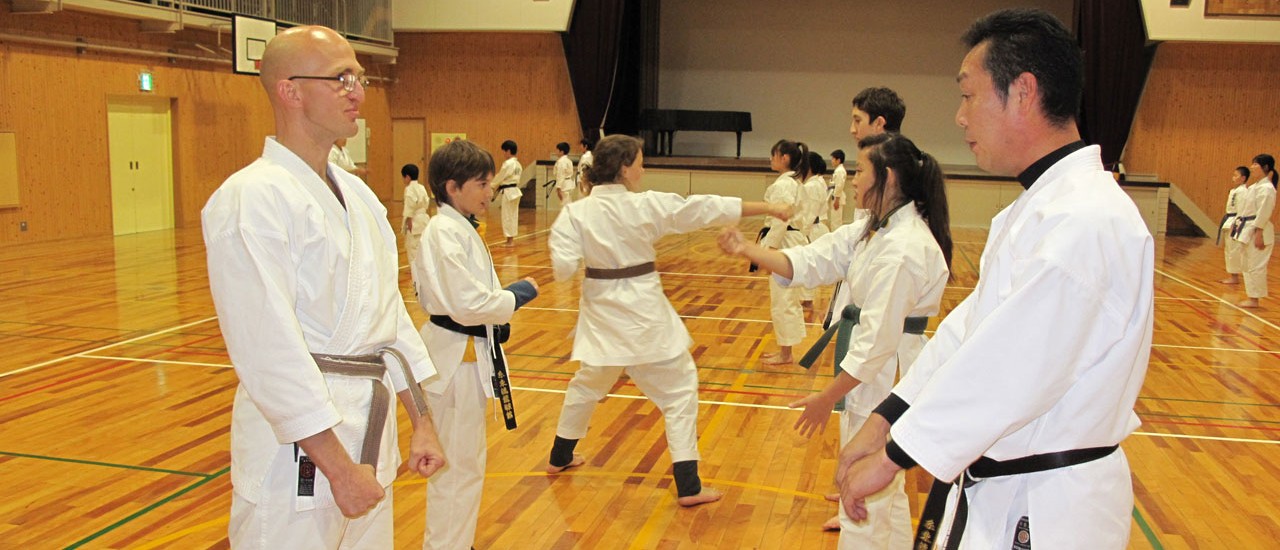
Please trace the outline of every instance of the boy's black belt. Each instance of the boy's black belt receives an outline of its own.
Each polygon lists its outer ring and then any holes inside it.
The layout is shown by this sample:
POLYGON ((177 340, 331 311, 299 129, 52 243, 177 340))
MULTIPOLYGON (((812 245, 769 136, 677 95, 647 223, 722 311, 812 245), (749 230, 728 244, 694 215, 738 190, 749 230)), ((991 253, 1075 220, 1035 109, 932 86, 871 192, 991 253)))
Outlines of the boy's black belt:
MULTIPOLYGON (((510 333, 510 324, 492 325, 493 337, 488 348, 494 371, 491 380, 494 394, 500 401, 506 428, 513 431, 517 426, 511 389, 504 354, 500 345, 509 339, 510 333)), ((446 315, 430 315, 429 320, 432 324, 453 332, 481 338, 489 338, 485 325, 462 325, 446 315)))

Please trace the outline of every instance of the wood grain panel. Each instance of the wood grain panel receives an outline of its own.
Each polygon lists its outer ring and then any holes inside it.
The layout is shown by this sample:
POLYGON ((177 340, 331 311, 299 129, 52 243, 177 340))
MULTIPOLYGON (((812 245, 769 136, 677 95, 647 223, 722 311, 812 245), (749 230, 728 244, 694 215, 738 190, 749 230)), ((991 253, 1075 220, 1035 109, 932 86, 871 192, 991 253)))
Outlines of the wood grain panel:
POLYGON ((1259 153, 1280 154, 1280 144, 1275 137, 1280 134, 1280 84, 1269 69, 1280 65, 1280 45, 1180 43, 1169 42, 1159 45, 1123 158, 1129 173, 1152 173, 1178 186, 1210 217, 1216 219, 1223 214, 1232 170, 1237 166, 1250 164, 1252 157, 1259 153))
POLYGON ((1205 0, 1205 14, 1212 16, 1261 16, 1280 17, 1280 0, 1205 0))

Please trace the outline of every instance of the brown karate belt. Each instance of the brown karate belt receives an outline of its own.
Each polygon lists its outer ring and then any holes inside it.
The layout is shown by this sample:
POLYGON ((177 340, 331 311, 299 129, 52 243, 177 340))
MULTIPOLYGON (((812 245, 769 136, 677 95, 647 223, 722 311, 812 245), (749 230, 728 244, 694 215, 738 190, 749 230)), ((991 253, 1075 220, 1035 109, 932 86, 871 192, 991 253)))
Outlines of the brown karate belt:
POLYGON ((586 278, 591 279, 613 280, 637 277, 651 273, 656 272, 656 263, 652 261, 627 267, 614 269, 586 267, 586 278))
POLYGON ((392 356, 400 363, 413 401, 420 414, 425 414, 426 404, 420 387, 415 380, 407 360, 402 353, 393 348, 385 348, 378 353, 361 355, 311 354, 322 373, 335 375, 370 379, 373 393, 368 416, 366 432, 361 449, 359 462, 376 467, 380 451, 381 438, 391 401, 391 393, 382 382, 388 367, 383 357, 384 353, 392 356))

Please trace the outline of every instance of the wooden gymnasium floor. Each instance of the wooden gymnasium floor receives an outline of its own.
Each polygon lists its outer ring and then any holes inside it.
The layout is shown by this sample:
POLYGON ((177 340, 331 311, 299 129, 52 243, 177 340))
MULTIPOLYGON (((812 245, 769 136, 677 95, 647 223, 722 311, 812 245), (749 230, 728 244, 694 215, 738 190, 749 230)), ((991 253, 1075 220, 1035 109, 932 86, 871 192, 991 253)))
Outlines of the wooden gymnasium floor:
MULTIPOLYGON (((208 290, 200 231, 188 229, 112 238, 98 238, 0 248, 0 482, 0 548, 226 548, 225 534, 230 497, 228 423, 236 377, 229 364, 208 290)), ((542 296, 517 313, 509 346, 521 428, 507 433, 497 421, 489 423, 490 457, 477 545, 478 549, 619 548, 835 548, 837 537, 818 528, 836 509, 820 495, 831 491, 837 435, 834 423, 812 442, 791 431, 796 414, 784 405, 826 383, 830 361, 814 375, 796 367, 763 368, 757 358, 772 347, 764 278, 748 275, 742 262, 720 256, 711 230, 666 239, 657 258, 669 296, 693 333, 701 383, 700 430, 704 481, 727 494, 722 502, 688 510, 676 507, 660 414, 627 383, 599 407, 589 436, 580 444, 589 464, 557 478, 539 473, 549 449, 564 388, 576 366, 567 360, 576 313, 578 282, 552 283, 546 245, 547 215, 526 210, 516 249, 492 249, 504 282, 531 274, 542 283, 542 296)), ((1272 548, 1280 537, 1275 494, 1280 494, 1280 356, 1274 351, 1280 330, 1280 300, 1272 298, 1257 312, 1233 307, 1243 291, 1216 283, 1221 276, 1221 252, 1207 239, 1168 238, 1159 243, 1155 340, 1149 373, 1137 409, 1145 424, 1123 444, 1134 470, 1136 499, 1130 548, 1272 548)), ((395 484, 397 547, 418 548, 423 535, 424 480, 406 473, 395 484)), ((961 229, 944 313, 970 291, 986 233, 961 229)), ((914 472, 908 484, 916 514, 927 480, 914 472)), ((501 241, 495 214, 486 230, 489 243, 501 241)), ((1280 273, 1272 269, 1272 288, 1280 291, 1280 273)), ((425 320, 415 303, 409 305, 416 322, 425 320)), ((406 270, 401 277, 402 291, 411 296, 406 270)))

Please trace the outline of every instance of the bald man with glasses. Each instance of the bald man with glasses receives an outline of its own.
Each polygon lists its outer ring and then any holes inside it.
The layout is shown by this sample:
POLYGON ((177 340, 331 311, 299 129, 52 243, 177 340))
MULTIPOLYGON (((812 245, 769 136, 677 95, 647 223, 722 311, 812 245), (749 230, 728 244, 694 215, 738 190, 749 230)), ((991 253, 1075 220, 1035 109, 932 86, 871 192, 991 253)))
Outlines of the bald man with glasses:
POLYGON ((276 136, 267 137, 261 158, 229 177, 208 201, 202 213, 211 289, 227 349, 239 380, 232 413, 231 446, 233 497, 228 534, 232 547, 269 549, 354 548, 394 548, 391 488, 400 460, 392 392, 403 402, 414 425, 408 468, 428 477, 444 465, 444 456, 419 386, 437 372, 406 310, 399 289, 396 238, 384 207, 362 181, 326 160, 334 141, 354 135, 367 80, 348 42, 325 27, 294 27, 271 39, 263 53, 261 81, 275 114, 276 136))

